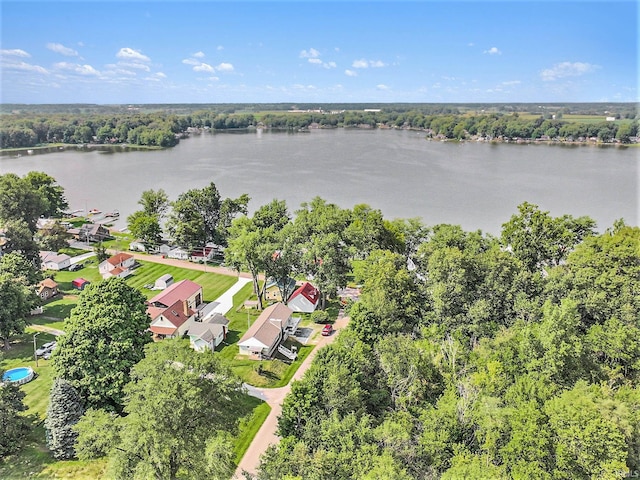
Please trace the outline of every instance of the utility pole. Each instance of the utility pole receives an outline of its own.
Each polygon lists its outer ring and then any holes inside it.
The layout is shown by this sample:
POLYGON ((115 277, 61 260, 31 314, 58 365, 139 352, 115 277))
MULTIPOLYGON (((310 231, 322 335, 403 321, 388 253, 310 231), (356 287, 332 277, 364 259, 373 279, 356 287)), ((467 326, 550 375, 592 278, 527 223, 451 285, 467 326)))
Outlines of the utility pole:
POLYGON ((33 342, 34 354, 36 366, 36 367, 40 366, 38 364, 38 357, 36 352, 37 348, 36 347, 36 336, 41 332, 36 332, 33 336, 33 342))

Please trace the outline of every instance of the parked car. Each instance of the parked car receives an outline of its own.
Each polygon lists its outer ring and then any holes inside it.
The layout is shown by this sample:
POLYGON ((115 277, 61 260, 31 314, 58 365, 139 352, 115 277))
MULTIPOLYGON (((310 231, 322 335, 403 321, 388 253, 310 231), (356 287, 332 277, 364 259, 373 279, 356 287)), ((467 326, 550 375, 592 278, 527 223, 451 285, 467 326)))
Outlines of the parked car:
POLYGON ((77 271, 83 268, 83 264, 81 263, 75 263, 77 264, 73 264, 69 267, 69 271, 77 271))
POLYGON ((330 336, 333 332, 334 330, 332 325, 330 324, 326 324, 323 328, 321 333, 322 333, 323 336, 330 336))
POLYGON ((55 341, 50 342, 46 343, 43 346, 36 350, 36 355, 39 356, 43 356, 48 353, 51 353, 56 346, 57 345, 55 341))

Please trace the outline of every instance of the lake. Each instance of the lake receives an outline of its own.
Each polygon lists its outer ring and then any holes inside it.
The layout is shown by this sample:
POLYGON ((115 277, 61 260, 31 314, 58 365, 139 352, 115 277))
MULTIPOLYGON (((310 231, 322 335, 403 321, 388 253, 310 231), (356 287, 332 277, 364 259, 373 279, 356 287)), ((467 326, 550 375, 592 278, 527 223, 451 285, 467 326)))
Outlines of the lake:
POLYGON ((426 224, 448 223, 457 224, 468 230, 478 229, 496 234, 524 200, 536 204, 553 215, 588 215, 597 221, 599 230, 604 232, 618 217, 633 225, 639 225, 639 150, 635 148, 522 144, 459 143, 427 141, 424 133, 412 131, 335 129, 295 133, 259 131, 193 135, 172 149, 152 151, 87 151, 70 148, 53 153, 26 155, 18 158, 0 157, 0 172, 23 175, 32 170, 43 171, 53 176, 64 189, 71 209, 120 210, 121 216, 116 228, 126 227, 126 216, 138 209, 137 203, 143 190, 163 188, 172 199, 190 188, 202 188, 213 180, 223 197, 236 197, 243 193, 249 193, 251 211, 275 198, 286 200, 291 212, 317 195, 346 209, 363 202, 381 210, 386 218, 421 217, 426 224))

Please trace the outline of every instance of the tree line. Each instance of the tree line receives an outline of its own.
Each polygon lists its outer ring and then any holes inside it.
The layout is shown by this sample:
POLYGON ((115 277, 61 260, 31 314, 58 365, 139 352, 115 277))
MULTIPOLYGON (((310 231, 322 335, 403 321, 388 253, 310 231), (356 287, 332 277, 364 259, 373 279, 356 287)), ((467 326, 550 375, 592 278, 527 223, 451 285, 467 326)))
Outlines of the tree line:
POLYGON ((381 109, 374 111, 355 110, 317 111, 301 113, 279 112, 251 113, 231 113, 212 110, 198 110, 180 115, 161 111, 149 113, 99 114, 76 115, 62 114, 17 114, 0 116, 0 148, 25 148, 53 143, 78 144, 124 144, 161 147, 173 147, 190 128, 220 130, 260 127, 293 130, 307 129, 313 127, 327 128, 344 127, 391 128, 407 128, 425 131, 431 136, 462 140, 468 138, 551 140, 575 141, 594 138, 601 142, 629 143, 638 133, 638 122, 634 114, 628 122, 583 122, 563 120, 561 109, 552 114, 548 112, 533 118, 505 112, 481 113, 474 111, 462 113, 448 109, 434 111, 381 109))
MULTIPOLYGON (((349 325, 331 345, 320 350, 302 380, 294 383, 284 403, 278 425, 281 442, 269 449, 261 461, 258 479, 304 479, 616 478, 640 469, 640 229, 618 221, 601 234, 591 217, 553 216, 530 203, 521 203, 497 237, 447 224, 428 226, 418 219, 385 220, 380 211, 363 204, 347 210, 317 197, 290 213, 286 203, 276 199, 247 216, 248 196, 223 200, 214 184, 183 193, 172 206, 162 191, 143 192, 141 216, 166 216, 175 236, 224 242, 226 261, 235 268, 252 273, 259 294, 258 275, 264 273, 280 278, 312 278, 324 297, 335 298, 338 289, 349 284, 361 286, 360 300, 348 305, 349 325)), ((143 295, 118 278, 92 284, 82 293, 51 359, 55 375, 45 427, 50 448, 57 458, 109 458, 109 473, 115 478, 227 478, 234 467, 229 454, 244 397, 239 382, 213 354, 197 354, 178 341, 150 342, 143 295)), ((27 316, 26 296, 41 273, 19 244, 0 258, 0 332, 4 338, 23 331, 27 316)), ((29 180, 11 174, 0 177, 0 223, 22 222, 26 231, 47 204, 29 180), (25 196, 17 200, 12 195, 24 190, 25 196)), ((0 435, 0 455, 19 447, 28 424, 18 389, 2 390, 6 435, 0 435)), ((41 179, 54 199, 65 198, 53 179, 41 179)))

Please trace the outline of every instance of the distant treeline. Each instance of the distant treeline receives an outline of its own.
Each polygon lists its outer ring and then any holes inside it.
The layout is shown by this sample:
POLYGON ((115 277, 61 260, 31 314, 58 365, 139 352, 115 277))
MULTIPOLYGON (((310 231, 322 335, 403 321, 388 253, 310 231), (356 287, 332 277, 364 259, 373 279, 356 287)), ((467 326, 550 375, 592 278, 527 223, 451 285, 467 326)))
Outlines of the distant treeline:
POLYGON ((406 111, 395 111, 384 109, 350 110, 317 110, 297 112, 229 113, 212 110, 201 110, 186 114, 169 113, 162 111, 143 113, 132 111, 117 114, 15 113, 0 116, 0 148, 26 148, 53 143, 80 144, 127 144, 148 146, 169 147, 176 145, 181 135, 193 128, 218 130, 239 129, 261 126, 267 128, 297 130, 311 128, 353 127, 366 128, 406 128, 426 131, 429 136, 450 139, 476 138, 578 141, 595 137, 598 141, 627 143, 638 134, 638 122, 634 110, 622 110, 606 114, 614 119, 628 119, 624 122, 563 119, 563 109, 538 115, 498 112, 468 111, 464 113, 446 111, 448 107, 440 105, 441 112, 426 113, 418 109, 406 111))

